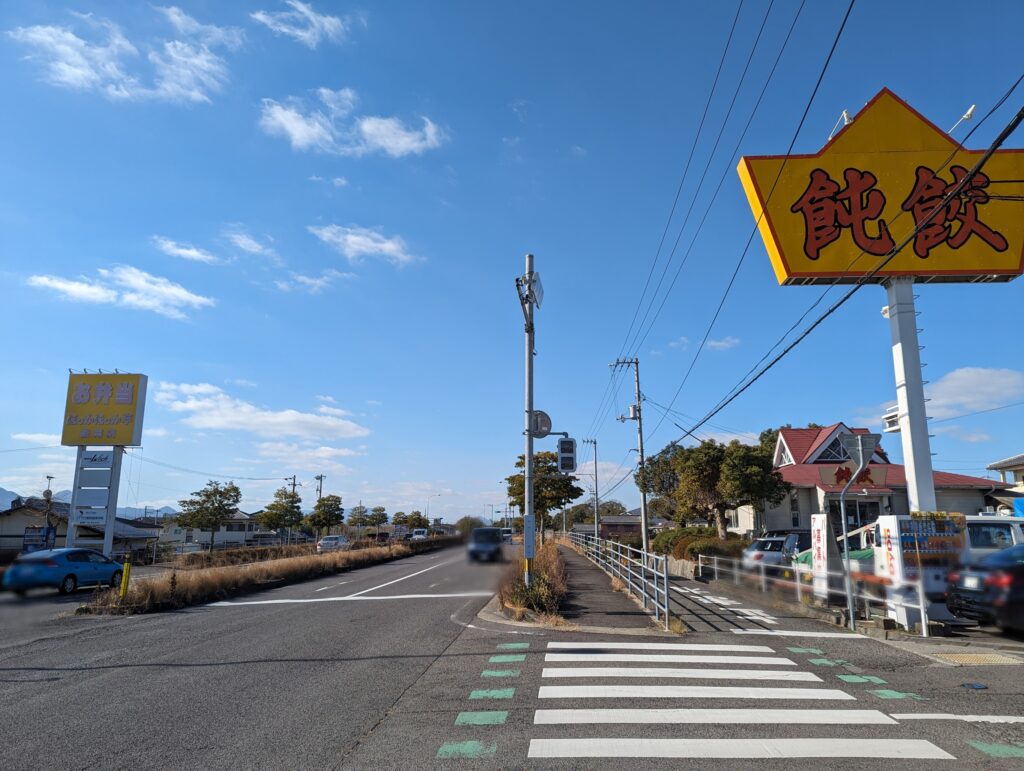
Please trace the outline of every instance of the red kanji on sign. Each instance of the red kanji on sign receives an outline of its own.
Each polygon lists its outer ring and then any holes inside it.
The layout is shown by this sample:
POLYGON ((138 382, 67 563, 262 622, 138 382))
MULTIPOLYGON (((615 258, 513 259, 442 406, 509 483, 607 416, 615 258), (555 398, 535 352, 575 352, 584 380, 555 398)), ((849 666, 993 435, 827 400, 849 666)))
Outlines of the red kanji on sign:
POLYGON ((895 245, 884 220, 879 219, 886 202, 884 194, 876 188, 877 178, 870 172, 848 167, 843 173, 846 185, 843 189, 822 168, 812 171, 808 186, 803 194, 789 210, 803 215, 805 222, 804 252, 812 260, 818 259, 821 250, 838 239, 843 228, 849 228, 855 244, 865 252, 878 256, 888 254, 895 245), (878 234, 873 236, 868 233, 866 225, 869 220, 877 220, 878 234))
POLYGON ((989 178, 981 172, 976 173, 955 198, 949 201, 941 212, 937 213, 927 224, 923 224, 932 213, 942 205, 942 200, 967 176, 967 170, 961 166, 954 165, 950 168, 954 180, 950 184, 926 166, 918 166, 916 172, 916 182, 913 189, 901 206, 903 210, 912 212, 918 231, 915 237, 914 250, 918 257, 927 258, 932 249, 944 243, 952 249, 958 249, 966 243, 972 235, 976 235, 997 251, 1003 252, 1009 247, 1006 238, 979 220, 977 206, 989 202, 989 197, 985 189, 989 184, 989 178), (959 222, 960 226, 954 231, 949 223, 959 222))

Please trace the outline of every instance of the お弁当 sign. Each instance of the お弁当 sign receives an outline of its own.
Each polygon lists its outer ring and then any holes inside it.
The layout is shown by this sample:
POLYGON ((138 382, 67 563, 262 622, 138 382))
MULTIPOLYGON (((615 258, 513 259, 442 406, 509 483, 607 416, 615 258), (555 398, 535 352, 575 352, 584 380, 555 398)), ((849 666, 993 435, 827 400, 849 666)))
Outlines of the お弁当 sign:
POLYGON ((140 446, 147 381, 147 376, 139 374, 114 373, 110 374, 70 374, 61 444, 72 446, 104 445, 115 446, 140 446))

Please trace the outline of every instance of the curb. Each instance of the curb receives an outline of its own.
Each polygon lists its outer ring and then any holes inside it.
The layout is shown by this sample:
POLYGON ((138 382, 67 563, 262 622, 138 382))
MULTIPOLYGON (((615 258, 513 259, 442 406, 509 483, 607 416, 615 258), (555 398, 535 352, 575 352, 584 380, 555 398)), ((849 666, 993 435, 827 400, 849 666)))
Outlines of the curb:
POLYGON ((677 638, 676 634, 653 628, 635 629, 626 629, 615 627, 608 627, 579 625, 567 620, 567 624, 572 624, 572 628, 563 629, 533 622, 521 621, 515 621, 504 616, 501 612, 498 598, 496 594, 478 613, 476 617, 482 621, 519 627, 543 630, 550 632, 569 632, 591 634, 614 635, 670 637, 677 638))

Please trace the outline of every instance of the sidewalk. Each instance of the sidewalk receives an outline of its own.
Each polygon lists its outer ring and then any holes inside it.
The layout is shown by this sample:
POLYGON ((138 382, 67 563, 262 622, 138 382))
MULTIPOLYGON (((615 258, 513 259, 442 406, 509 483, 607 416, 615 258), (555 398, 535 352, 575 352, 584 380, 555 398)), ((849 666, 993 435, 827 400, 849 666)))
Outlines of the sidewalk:
POLYGON ((595 627, 646 630, 652 629, 651 616, 624 592, 612 590, 610 577, 594 564, 567 546, 558 545, 559 551, 565 561, 568 574, 568 594, 560 614, 567 620, 582 627, 595 627))

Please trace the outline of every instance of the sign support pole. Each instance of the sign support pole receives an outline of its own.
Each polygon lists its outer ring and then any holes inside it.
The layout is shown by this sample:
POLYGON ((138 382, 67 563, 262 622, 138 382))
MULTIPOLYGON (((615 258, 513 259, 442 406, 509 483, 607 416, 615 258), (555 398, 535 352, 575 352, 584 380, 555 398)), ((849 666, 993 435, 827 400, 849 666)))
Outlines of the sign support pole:
POLYGON ((524 469, 524 580, 527 587, 531 585, 532 561, 535 551, 536 528, 534 512, 533 427, 533 365, 535 332, 534 321, 534 256, 528 253, 525 258, 525 274, 520 286, 520 299, 525 319, 525 388, 524 399, 525 405, 524 424, 525 428, 524 469))
POLYGON ((78 525, 75 522, 75 513, 78 502, 79 478, 81 470, 83 456, 86 449, 84 446, 78 446, 76 454, 75 473, 72 488, 72 493, 69 508, 65 546, 72 549, 76 546, 78 525))
POLYGON ((890 322, 899 421, 910 511, 933 511, 937 509, 924 393, 914 296, 913 278, 890 278, 886 283, 888 303, 885 314, 890 322))
POLYGON ((109 558, 112 554, 118 497, 120 475, 124 450, 124 446, 114 446, 110 474, 110 479, 106 513, 106 522, 104 530, 103 554, 109 558))

